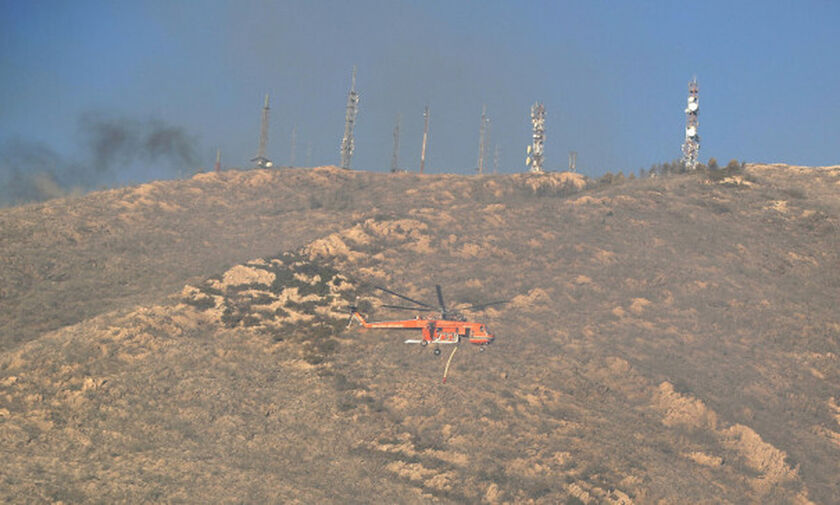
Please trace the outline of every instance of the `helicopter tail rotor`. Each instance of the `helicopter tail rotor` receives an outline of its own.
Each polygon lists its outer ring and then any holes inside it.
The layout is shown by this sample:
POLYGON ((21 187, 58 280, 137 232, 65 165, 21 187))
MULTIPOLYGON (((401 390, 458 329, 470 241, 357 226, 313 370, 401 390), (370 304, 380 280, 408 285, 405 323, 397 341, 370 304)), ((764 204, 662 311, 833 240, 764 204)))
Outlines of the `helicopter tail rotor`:
POLYGON ((364 321, 361 317, 358 312, 358 297, 356 297, 352 303, 344 308, 350 313, 345 329, 346 328, 350 328, 353 322, 357 321, 362 325, 364 321))

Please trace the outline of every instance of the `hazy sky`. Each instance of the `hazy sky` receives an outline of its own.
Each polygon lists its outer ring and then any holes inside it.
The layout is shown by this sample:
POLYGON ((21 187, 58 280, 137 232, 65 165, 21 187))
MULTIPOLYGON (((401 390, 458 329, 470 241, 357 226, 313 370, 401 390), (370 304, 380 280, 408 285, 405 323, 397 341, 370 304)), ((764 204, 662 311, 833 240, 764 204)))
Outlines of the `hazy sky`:
MULTIPOLYGON (((90 150, 80 129, 80 118, 94 114, 118 121, 179 127, 194 144, 197 165, 211 169, 217 145, 223 151, 223 165, 245 167, 256 153, 263 94, 270 93, 272 102, 268 154, 279 166, 289 163, 291 129, 297 124, 297 165, 305 163, 310 145, 312 164, 337 164, 352 64, 358 66, 357 88, 361 95, 353 169, 388 171, 395 119, 402 114, 401 166, 417 171, 425 103, 432 107, 427 171, 469 173, 476 167, 480 110, 485 103, 492 122, 490 152, 499 144, 501 172, 522 171, 530 137, 529 106, 540 99, 547 109, 546 169, 566 168, 569 149, 578 151, 578 167, 590 176, 620 170, 627 172, 680 156, 687 83, 696 74, 700 87, 701 157, 818 165, 840 163, 840 3, 831 1, 689 2, 353 1, 0 1, 0 142, 36 143, 78 164, 92 163, 90 150)), ((153 158, 118 165, 111 177, 115 181, 143 180, 168 175, 153 158)))

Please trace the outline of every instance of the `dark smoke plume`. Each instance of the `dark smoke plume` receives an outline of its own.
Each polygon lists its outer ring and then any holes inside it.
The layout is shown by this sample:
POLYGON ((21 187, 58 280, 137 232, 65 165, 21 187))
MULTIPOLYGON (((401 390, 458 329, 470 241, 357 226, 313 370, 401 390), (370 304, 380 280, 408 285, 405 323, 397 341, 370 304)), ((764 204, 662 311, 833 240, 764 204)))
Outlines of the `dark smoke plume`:
POLYGON ((86 113, 79 119, 79 136, 85 155, 85 162, 66 159, 44 144, 15 140, 8 140, 0 146, 0 205, 14 205, 85 192, 112 181, 116 175, 138 163, 153 163, 169 171, 174 176, 190 171, 197 163, 195 140, 181 128, 169 125, 157 120, 142 121, 118 118, 97 113, 86 113))
POLYGON ((83 116, 80 121, 82 136, 90 150, 93 169, 99 172, 111 171, 117 164, 129 164, 136 161, 164 162, 171 167, 180 168, 196 164, 196 157, 193 139, 181 128, 168 125, 158 120, 149 120, 144 122, 107 117, 100 114, 88 113, 83 116))
POLYGON ((0 205, 14 205, 60 197, 75 193, 81 193, 86 185, 85 170, 81 165, 65 160, 62 156, 43 144, 14 139, 4 142, 0 149, 0 205))
POLYGON ((152 123, 152 128, 145 139, 144 148, 144 152, 152 161, 162 159, 166 159, 180 166, 192 166, 196 164, 196 152, 192 141, 181 128, 174 127, 156 123, 152 123))
POLYGON ((102 173, 108 171, 114 165, 118 163, 123 164, 129 163, 133 154, 139 149, 137 145, 139 134, 135 122, 104 117, 99 114, 89 113, 82 116, 79 122, 80 128, 80 136, 90 152, 91 168, 97 172, 102 173))

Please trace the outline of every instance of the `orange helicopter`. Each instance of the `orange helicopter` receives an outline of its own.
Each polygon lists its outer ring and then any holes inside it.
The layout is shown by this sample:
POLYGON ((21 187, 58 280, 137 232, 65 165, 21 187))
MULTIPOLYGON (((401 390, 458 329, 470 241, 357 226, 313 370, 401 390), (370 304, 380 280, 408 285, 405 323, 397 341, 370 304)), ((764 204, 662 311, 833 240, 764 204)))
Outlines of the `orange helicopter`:
MULTIPOLYGON (((363 328, 380 329, 421 330, 422 338, 404 340, 405 344, 419 344, 424 347, 431 343, 436 344, 459 344, 461 340, 465 340, 472 344, 481 346, 481 351, 494 340, 495 336, 487 331, 486 327, 483 323, 467 321, 460 311, 476 310, 490 306, 506 303, 507 299, 486 303, 472 305, 456 309, 446 307, 440 285, 436 285, 436 291, 439 304, 437 308, 382 287, 373 286, 377 289, 416 305, 411 307, 395 305, 383 305, 381 307, 402 310, 411 310, 417 312, 438 312, 438 317, 423 317, 417 316, 413 319, 375 322, 367 322, 355 306, 350 306, 351 316, 348 326, 354 321, 358 322, 363 328)), ((439 355, 441 351, 437 346, 434 350, 434 355, 439 355)))

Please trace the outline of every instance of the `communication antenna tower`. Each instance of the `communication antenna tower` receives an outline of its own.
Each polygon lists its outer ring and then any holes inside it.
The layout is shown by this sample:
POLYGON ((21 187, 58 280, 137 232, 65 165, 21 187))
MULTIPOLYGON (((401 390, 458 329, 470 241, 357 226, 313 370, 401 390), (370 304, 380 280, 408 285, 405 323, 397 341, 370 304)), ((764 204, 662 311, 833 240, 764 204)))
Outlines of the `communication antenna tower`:
POLYGON ((482 110, 479 134, 479 144, 478 155, 477 172, 480 176, 483 172, 485 160, 485 154, 487 139, 489 132, 490 121, 486 113, 486 106, 482 106, 482 110))
POLYGON ((395 173, 399 171, 399 141, 400 135, 401 115, 398 114, 397 121, 393 131, 393 150, 391 164, 391 172, 395 173))
POLYGON ((311 168, 312 164, 312 145, 311 141, 307 141, 306 158, 306 166, 311 168))
POLYGON ((346 169, 350 169, 352 155, 354 151, 355 144, 353 134, 353 130, 358 112, 359 94, 355 91, 356 71, 355 65, 352 72, 352 77, 351 88, 348 94, 346 109, 345 126, 344 134, 341 145, 341 168, 346 169))
POLYGON ((530 167, 530 172, 536 173, 543 172, 545 131, 545 108, 542 103, 536 102, 531 108, 531 120, 533 128, 532 140, 532 144, 528 146, 527 151, 526 165, 530 167))
POLYGON ((217 149, 216 161, 214 167, 214 171, 216 172, 220 172, 221 170, 221 153, 220 149, 217 149))
POLYGON ((296 160, 296 146, 297 126, 295 125, 292 130, 291 137, 290 155, 289 166, 294 167, 296 160))
POLYGON ((430 110, 427 104, 424 111, 424 119, 425 123, 421 149, 420 171, 421 175, 424 171, 426 151, 428 139, 429 128, 430 114, 430 110))
POLYGON ((266 147, 268 139, 269 115, 269 95, 266 93, 262 111, 261 126, 259 144, 257 156, 250 161, 255 162, 255 168, 270 168, 274 165, 270 160, 266 158, 266 147))
POLYGON ((572 172, 576 172, 576 166, 577 152, 575 151, 570 151, 569 154, 569 171, 572 172))
POLYGON ((688 93, 687 106, 685 110, 686 118, 685 139, 682 145, 682 163, 686 170, 691 171, 695 170, 698 164, 700 141, 700 137, 698 133, 699 94, 699 90, 696 78, 695 76, 688 85, 688 93))

